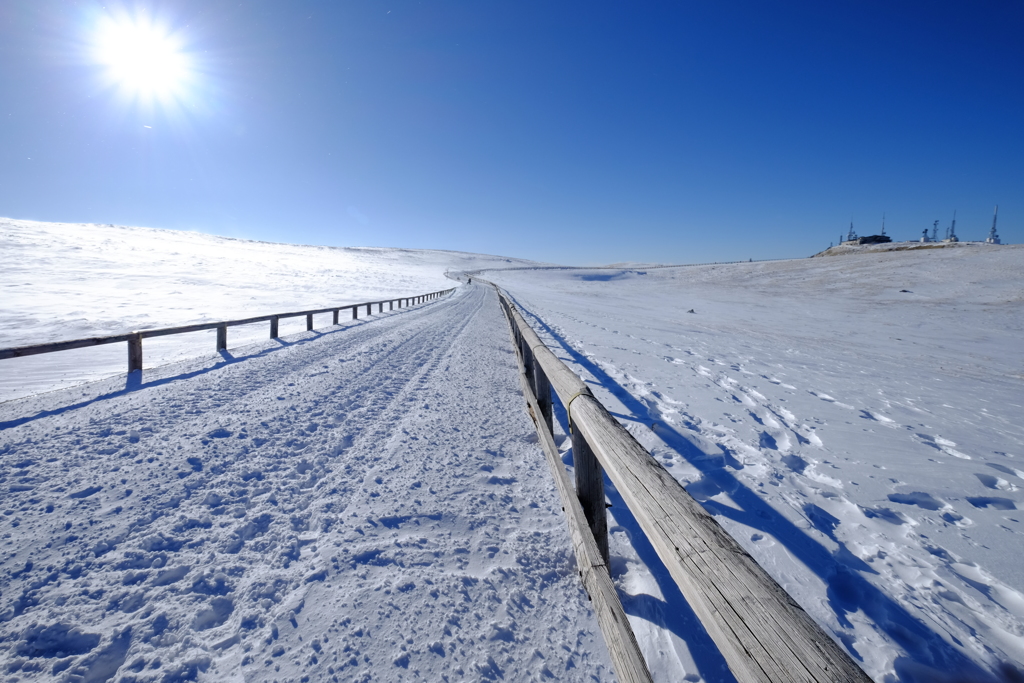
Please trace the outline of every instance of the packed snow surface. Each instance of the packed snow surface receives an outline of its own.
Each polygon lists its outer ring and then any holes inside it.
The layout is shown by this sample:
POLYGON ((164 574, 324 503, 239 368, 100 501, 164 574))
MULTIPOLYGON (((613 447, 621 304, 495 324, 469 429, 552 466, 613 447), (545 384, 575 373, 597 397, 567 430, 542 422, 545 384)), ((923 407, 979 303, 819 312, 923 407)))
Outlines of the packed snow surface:
MULTIPOLYGON (((446 289, 454 283, 444 277, 445 270, 534 264, 524 260, 448 251, 290 245, 227 238, 191 232, 107 225, 47 223, 0 218, 0 348, 124 333, 130 331, 236 319, 416 295, 446 289)), ((0 401, 122 373, 126 367, 125 343, 19 359, 0 375, 0 401)), ((148 339, 144 343, 145 368, 155 367, 172 361, 206 354, 215 347, 215 331, 148 339)), ((268 323, 229 328, 230 346, 268 338, 268 323)), ((306 330, 304 317, 281 320, 280 334, 306 330)), ((315 317, 317 328, 330 325, 330 313, 315 317)))
POLYGON ((561 509, 520 393, 515 358, 493 289, 474 286, 424 305, 158 369, 126 384, 123 377, 0 404, 0 485, 4 486, 0 623, 0 658, 7 681, 309 681, 614 680, 599 631, 575 572, 561 509))
MULTIPOLYGON (((989 679, 988 673, 1024 658, 1024 247, 980 245, 976 248, 874 253, 833 258, 683 268, 489 271, 480 275, 505 286, 549 345, 594 387, 595 393, 641 442, 877 681, 989 679)), ((679 616, 679 596, 611 488, 611 542, 617 583, 642 641, 649 638, 651 623, 664 626, 655 664, 674 681, 692 673, 707 646, 679 616)))

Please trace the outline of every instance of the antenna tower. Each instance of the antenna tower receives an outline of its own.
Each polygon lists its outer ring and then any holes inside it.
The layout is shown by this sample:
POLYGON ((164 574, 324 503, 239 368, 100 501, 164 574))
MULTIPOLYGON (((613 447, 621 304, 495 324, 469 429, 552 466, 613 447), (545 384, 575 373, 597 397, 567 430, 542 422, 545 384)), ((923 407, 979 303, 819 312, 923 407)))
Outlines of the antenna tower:
POLYGON ((988 237, 985 241, 990 244, 1001 244, 1000 239, 996 231, 997 217, 998 211, 998 205, 996 205, 994 213, 992 226, 988 237))

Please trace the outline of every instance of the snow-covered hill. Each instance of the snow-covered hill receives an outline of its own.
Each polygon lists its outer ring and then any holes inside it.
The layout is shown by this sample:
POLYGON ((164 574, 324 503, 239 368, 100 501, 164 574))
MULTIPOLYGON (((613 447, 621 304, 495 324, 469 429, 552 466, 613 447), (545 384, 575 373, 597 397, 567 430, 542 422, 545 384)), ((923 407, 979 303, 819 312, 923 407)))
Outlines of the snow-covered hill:
MULTIPOLYGON (((449 251, 376 248, 343 248, 281 244, 226 238, 190 232, 107 225, 47 223, 0 218, 0 347, 7 347, 260 315, 419 294, 448 288, 453 283, 443 276, 446 269, 463 270, 483 267, 533 265, 531 261, 449 251)), ((122 344, 7 361, 0 373, 0 401, 125 372, 125 351, 122 344)), ((214 345, 213 331, 148 340, 144 349, 147 368, 184 358, 207 354, 214 345)), ((268 337, 266 323, 229 331, 229 344, 235 346, 268 337)), ((305 330, 303 319, 281 321, 281 334, 305 330)))
MULTIPOLYGON (((534 318, 539 333, 586 378, 606 405, 807 610, 838 637, 876 680, 948 680, 942 676, 1024 659, 1024 246, 857 254, 843 257, 667 269, 493 271, 481 274, 505 286, 534 318)), ((677 629, 672 586, 652 553, 633 543, 637 530, 613 498, 612 552, 622 558, 616 577, 628 603, 635 599, 647 623, 664 624, 662 666, 681 677, 706 645, 677 629)))

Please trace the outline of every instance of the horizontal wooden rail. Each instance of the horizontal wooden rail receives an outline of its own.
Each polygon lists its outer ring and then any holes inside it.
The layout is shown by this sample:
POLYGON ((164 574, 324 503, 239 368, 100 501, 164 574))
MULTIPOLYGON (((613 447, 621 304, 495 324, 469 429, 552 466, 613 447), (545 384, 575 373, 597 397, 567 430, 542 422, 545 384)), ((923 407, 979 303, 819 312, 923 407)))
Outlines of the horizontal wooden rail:
POLYGON ((359 307, 366 306, 368 315, 372 314, 372 306, 377 305, 382 314, 387 303, 392 311, 396 302, 402 307, 410 301, 423 302, 441 297, 455 290, 451 288, 411 298, 393 299, 259 316, 241 319, 135 331, 130 333, 103 336, 0 349, 0 360, 122 342, 128 342, 128 358, 129 372, 142 369, 142 339, 214 329, 217 330, 216 350, 227 349, 227 328, 237 326, 270 321, 270 338, 277 338, 280 319, 306 316, 306 330, 313 330, 313 315, 333 312, 333 324, 337 326, 341 310, 352 309, 352 319, 357 319, 359 307))
MULTIPOLYGON (((535 424, 547 463, 552 473, 566 519, 581 581, 590 599, 610 655, 616 679, 621 683, 649 683, 653 681, 611 578, 606 554, 599 546, 589 528, 588 520, 566 471, 553 438, 551 428, 550 397, 545 410, 535 395, 536 382, 528 377, 529 364, 516 343, 522 389, 527 401, 529 413, 535 424)), ((515 340, 514 327, 509 319, 511 332, 515 340)))
MULTIPOLYGON (((815 683, 867 683, 870 679, 847 654, 715 520, 594 397, 586 384, 549 350, 502 291, 495 285, 523 357, 534 363, 533 383, 543 374, 566 410, 573 435, 574 463, 581 456, 577 443, 583 441, 599 462, 596 476, 607 474, 740 683, 798 682, 815 683)), ((591 511, 604 515, 604 500, 586 500, 595 494, 580 490, 577 471, 577 493, 592 531, 603 532, 603 520, 592 519, 591 511)))

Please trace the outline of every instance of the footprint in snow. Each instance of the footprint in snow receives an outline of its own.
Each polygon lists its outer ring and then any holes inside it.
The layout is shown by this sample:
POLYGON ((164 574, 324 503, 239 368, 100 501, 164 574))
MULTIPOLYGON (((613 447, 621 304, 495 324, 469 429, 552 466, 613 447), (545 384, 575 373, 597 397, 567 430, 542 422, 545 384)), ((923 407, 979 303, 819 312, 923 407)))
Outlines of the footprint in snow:
POLYGON ((947 439, 940 437, 934 437, 926 434, 916 433, 915 436, 921 440, 926 445, 941 451, 947 454, 962 459, 969 460, 973 459, 970 456, 955 449, 956 443, 947 439))
POLYGON ((809 390, 810 394, 824 401, 832 403, 840 407, 848 409, 854 409, 854 407, 850 405, 840 402, 826 393, 809 390))
POLYGON ((946 522, 962 528, 973 524, 972 520, 956 512, 951 505, 925 492, 912 492, 904 494, 897 493, 888 495, 890 501, 906 505, 913 505, 927 510, 940 512, 940 517, 946 522))
POLYGON ((933 511, 937 511, 947 506, 945 502, 932 496, 931 494, 924 492, 913 492, 909 493, 896 493, 888 495, 888 499, 893 502, 906 505, 912 505, 933 511))
POLYGON ((996 463, 987 463, 988 467, 995 469, 1003 473, 1023 479, 1024 479, 1024 472, 1019 470, 996 463))
POLYGON ((1017 487, 1004 479, 983 473, 975 473, 975 475, 984 486, 989 489, 1011 491, 1017 490, 1017 487))
POLYGON ((1018 509, 1014 501, 1008 498, 996 497, 966 497, 966 500, 975 507, 981 509, 990 507, 997 510, 1016 510, 1018 509))
POLYGON ((891 426, 895 426, 895 421, 884 415, 863 409, 860 411, 863 419, 867 419, 891 426))

